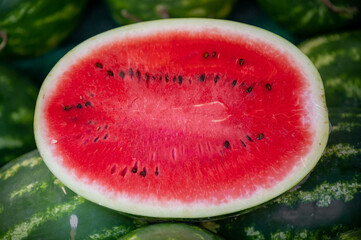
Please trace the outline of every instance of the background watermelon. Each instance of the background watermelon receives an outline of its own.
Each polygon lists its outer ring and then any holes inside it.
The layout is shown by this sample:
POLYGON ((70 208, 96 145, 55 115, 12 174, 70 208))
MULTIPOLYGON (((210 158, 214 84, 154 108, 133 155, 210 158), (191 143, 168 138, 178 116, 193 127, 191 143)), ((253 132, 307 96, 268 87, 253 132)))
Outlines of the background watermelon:
POLYGON ((33 123, 35 103, 38 93, 38 88, 29 79, 14 71, 4 66, 0 65, 0 167, 10 160, 35 148, 35 143, 33 131, 33 123))
POLYGON ((136 22, 166 18, 191 17, 225 18, 229 15, 236 0, 225 0, 221 1, 215 0, 205 0, 201 1, 195 0, 182 1, 162 0, 139 0, 135 1, 123 0, 106 0, 107 3, 112 16, 119 24, 127 24, 136 22))
POLYGON ((330 109, 330 120, 333 126, 328 145, 322 158, 310 175, 306 182, 290 191, 272 202, 249 213, 231 218, 218 221, 204 222, 201 225, 217 233, 227 239, 233 240, 247 239, 330 239, 346 231, 361 228, 361 109, 350 108, 344 109, 330 109))
POLYGON ((0 36, 0 42, 4 45, 0 52, 0 57, 3 58, 27 57, 41 54, 55 47, 70 34, 78 22, 80 15, 85 6, 87 0, 64 0, 60 1, 44 0, 16 0, 12 1, 0 1, 0 32, 3 32, 0 36))
POLYGON ((222 238, 206 230, 193 225, 186 224, 180 223, 158 223, 160 224, 155 224, 139 228, 121 237, 120 240, 222 240, 222 238))
POLYGON ((144 223, 105 208, 90 202, 75 194, 52 175, 42 160, 37 151, 32 151, 11 162, 3 167, 0 172, 0 239, 93 239, 115 239, 134 229, 143 225, 144 223))
POLYGON ((330 1, 328 0, 280 0, 276 1, 272 0, 257 0, 264 10, 273 20, 292 33, 303 36, 313 35, 337 30, 354 25, 360 24, 361 16, 360 12, 361 8, 361 2, 358 0, 334 0, 330 1))
POLYGON ((321 36, 307 40, 299 45, 300 49, 308 56, 318 69, 323 81, 326 92, 325 91, 327 106, 336 107, 346 106, 351 107, 361 107, 361 30, 356 31, 346 32, 341 33, 321 36))

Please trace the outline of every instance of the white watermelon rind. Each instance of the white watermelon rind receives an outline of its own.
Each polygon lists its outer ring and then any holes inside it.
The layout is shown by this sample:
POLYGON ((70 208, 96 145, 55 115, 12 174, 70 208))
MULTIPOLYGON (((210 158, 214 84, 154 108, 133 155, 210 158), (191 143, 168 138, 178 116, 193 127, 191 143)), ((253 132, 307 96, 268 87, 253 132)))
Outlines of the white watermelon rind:
POLYGON ((203 218, 229 214, 257 206, 274 198, 290 189, 303 179, 314 167, 320 158, 326 146, 329 132, 329 125, 328 114, 324 94, 324 90, 321 78, 317 70, 309 59, 295 46, 286 40, 272 33, 256 27, 240 23, 225 20, 203 19, 168 19, 145 22, 129 25, 111 30, 91 38, 74 48, 59 61, 46 78, 40 90, 35 113, 34 127, 36 143, 40 153, 51 172, 68 187, 80 195, 96 203, 118 211, 141 216, 163 218, 203 218), (97 183, 82 179, 78 179, 76 175, 61 165, 61 156, 56 156, 53 150, 55 142, 47 138, 47 126, 44 116, 44 99, 57 88, 56 80, 69 66, 76 63, 84 56, 88 54, 90 49, 95 49, 103 45, 111 44, 114 39, 119 39, 150 34, 161 34, 166 31, 182 30, 193 31, 202 31, 206 29, 212 31, 216 30, 220 33, 232 36, 233 34, 251 38, 271 45, 282 53, 287 53, 296 67, 303 70, 303 74, 309 81, 308 107, 310 115, 305 118, 312 120, 314 138, 313 145, 309 153, 302 160, 300 166, 296 166, 283 181, 269 189, 260 189, 251 196, 245 199, 231 199, 226 203, 216 204, 205 201, 185 204, 179 201, 159 202, 153 199, 136 199, 123 195, 114 195, 106 191, 97 183))

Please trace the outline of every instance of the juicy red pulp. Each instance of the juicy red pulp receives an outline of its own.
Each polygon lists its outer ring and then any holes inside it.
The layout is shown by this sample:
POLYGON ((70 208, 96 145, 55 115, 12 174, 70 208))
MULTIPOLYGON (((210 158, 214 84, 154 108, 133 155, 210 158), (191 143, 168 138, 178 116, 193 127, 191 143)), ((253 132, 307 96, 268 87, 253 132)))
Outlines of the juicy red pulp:
POLYGON ((49 130, 48 135, 60 156, 64 157, 63 164, 74 171, 77 176, 90 182, 94 180, 111 193, 123 193, 145 199, 152 197, 163 200, 175 199, 184 202, 192 202, 205 199, 216 203, 225 202, 234 197, 247 197, 260 187, 268 188, 284 178, 307 151, 312 143, 310 124, 305 117, 307 110, 303 104, 307 95, 305 83, 302 74, 285 55, 264 43, 253 42, 248 39, 223 37, 210 34, 190 34, 177 32, 118 41, 94 50, 63 74, 45 107, 49 130))

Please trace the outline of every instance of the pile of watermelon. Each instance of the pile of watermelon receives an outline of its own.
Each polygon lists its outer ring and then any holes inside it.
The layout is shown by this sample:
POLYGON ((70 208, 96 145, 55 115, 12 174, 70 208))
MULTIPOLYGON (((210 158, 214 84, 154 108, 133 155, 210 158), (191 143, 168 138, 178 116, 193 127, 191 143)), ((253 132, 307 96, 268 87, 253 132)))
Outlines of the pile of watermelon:
POLYGON ((361 1, 297 0, 287 1, 253 0, 198 1, 140 0, 135 2, 130 0, 82 1, 19 0, 0 2, 0 239, 175 239, 179 240, 300 239, 361 239, 361 1))

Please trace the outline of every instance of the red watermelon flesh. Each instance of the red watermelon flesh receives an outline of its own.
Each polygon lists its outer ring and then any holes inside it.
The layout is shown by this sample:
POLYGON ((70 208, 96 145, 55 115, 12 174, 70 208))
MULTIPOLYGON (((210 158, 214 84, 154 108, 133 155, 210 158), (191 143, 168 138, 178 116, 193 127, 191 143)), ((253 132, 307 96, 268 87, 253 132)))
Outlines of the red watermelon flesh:
POLYGON ((75 191, 91 200, 123 212, 145 216, 175 218, 194 218, 214 216, 239 211, 271 199, 290 188, 302 179, 315 165, 325 146, 328 134, 328 121, 322 83, 317 72, 307 58, 288 42, 272 34, 250 26, 219 20, 182 19, 178 20, 164 20, 132 25, 107 32, 85 42, 73 50, 56 65, 45 81, 39 95, 35 120, 35 132, 39 149, 49 167, 57 177, 75 191))

